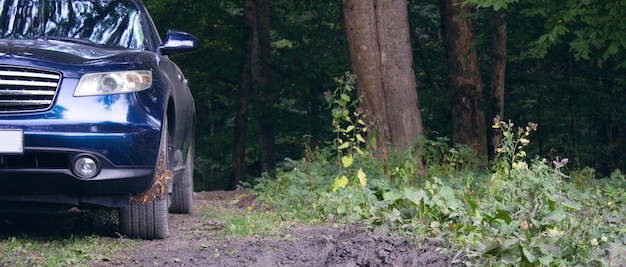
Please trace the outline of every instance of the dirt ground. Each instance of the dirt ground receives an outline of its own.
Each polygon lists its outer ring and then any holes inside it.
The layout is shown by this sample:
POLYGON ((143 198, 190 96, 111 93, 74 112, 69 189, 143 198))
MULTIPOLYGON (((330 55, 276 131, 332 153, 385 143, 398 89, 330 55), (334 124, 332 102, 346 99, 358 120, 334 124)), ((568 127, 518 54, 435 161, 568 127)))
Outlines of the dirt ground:
MULTIPOLYGON (((189 215, 170 214, 170 237, 164 240, 141 241, 137 250, 120 253, 109 259, 92 263, 91 266, 451 266, 454 258, 460 256, 456 253, 443 254, 438 252, 436 243, 432 242, 411 240, 405 237, 377 236, 356 225, 343 227, 323 227, 293 226, 288 228, 278 237, 226 237, 214 234, 223 226, 223 222, 204 218, 200 212, 189 215)), ((230 191, 214 191, 195 193, 196 210, 207 205, 219 205, 230 208, 239 208, 247 205, 233 205, 233 200, 242 192, 230 191)), ((0 221, 0 229, 11 230, 4 225, 0 221)), ((101 231, 111 231, 106 224, 101 231)))

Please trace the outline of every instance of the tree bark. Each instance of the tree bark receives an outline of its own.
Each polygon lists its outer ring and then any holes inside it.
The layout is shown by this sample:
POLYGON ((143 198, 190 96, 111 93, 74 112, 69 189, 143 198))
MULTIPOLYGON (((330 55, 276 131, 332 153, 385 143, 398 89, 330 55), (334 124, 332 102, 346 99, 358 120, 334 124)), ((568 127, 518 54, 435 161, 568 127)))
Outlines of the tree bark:
POLYGON ((469 6, 462 6, 462 0, 439 0, 440 8, 442 29, 447 55, 448 66, 450 77, 450 92, 451 114, 453 133, 453 140, 455 144, 463 144, 473 147, 478 156, 487 156, 487 134, 485 122, 484 105, 482 90, 482 82, 479 70, 477 53, 473 46, 475 41, 473 21, 467 18, 470 13, 469 6))
POLYGON ((233 145, 233 176, 228 188, 233 189, 245 178, 246 172, 245 157, 246 159, 245 149, 247 129, 249 97, 253 81, 252 65, 253 51, 253 46, 255 38, 256 19, 255 12, 255 2, 252 0, 244 0, 244 17, 243 30, 242 49, 240 79, 237 94, 237 108, 235 120, 234 138, 233 145))
MULTIPOLYGON (((504 119, 504 100, 506 64, 507 42, 507 32, 506 13, 499 13, 492 22, 497 28, 491 33, 489 45, 490 47, 490 54, 491 66, 489 90, 489 117, 487 121, 491 123, 494 118, 504 119)), ((489 153, 492 158, 497 153, 495 152, 502 140, 502 131, 499 129, 491 129, 489 153)))
MULTIPOLYGON (((271 77, 270 61, 271 57, 270 51, 269 20, 269 0, 244 0, 244 23, 242 49, 242 60, 239 86, 237 94, 237 110, 235 122, 235 127, 233 151, 233 178, 229 187, 233 189, 245 178, 246 172, 245 155, 245 148, 247 132, 247 126, 250 97, 256 94, 258 97, 259 105, 263 107, 273 107, 273 94, 266 87, 271 77)), ((263 171, 274 170, 274 134, 272 124, 263 116, 259 116, 260 127, 258 138, 261 150, 261 164, 263 171)))
POLYGON ((270 4, 269 0, 256 0, 256 15, 258 42, 258 52, 256 56, 257 64, 253 65, 253 78, 255 86, 258 90, 258 103, 257 107, 261 110, 255 114, 261 115, 257 117, 259 124, 259 132, 258 136, 260 155, 261 171, 268 174, 270 177, 274 177, 275 168, 276 164, 275 159, 275 135, 273 115, 275 114, 274 110, 274 105, 276 97, 276 93, 270 85, 272 74, 271 62, 270 31, 270 4))
POLYGON ((362 97, 363 101, 362 105, 370 121, 376 124, 375 134, 377 141, 377 150, 385 155, 389 145, 396 146, 405 146, 422 134, 423 130, 415 79, 409 29, 407 4, 406 0, 345 0, 343 8, 346 33, 350 54, 350 58, 353 70, 356 75, 356 87, 358 95, 362 97))

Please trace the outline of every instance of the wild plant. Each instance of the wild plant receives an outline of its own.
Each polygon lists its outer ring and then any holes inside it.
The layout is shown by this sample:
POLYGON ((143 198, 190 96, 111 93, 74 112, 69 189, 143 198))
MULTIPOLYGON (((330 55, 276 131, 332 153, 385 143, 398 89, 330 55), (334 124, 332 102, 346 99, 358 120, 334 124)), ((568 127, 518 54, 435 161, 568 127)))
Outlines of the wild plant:
MULTIPOLYGON (((356 75, 347 72, 341 77, 335 78, 337 85, 336 90, 325 92, 325 98, 331 109, 333 118, 332 125, 336 136, 334 143, 337 150, 338 160, 338 174, 333 185, 333 191, 337 191, 340 188, 345 188, 349 182, 349 176, 355 174, 350 168, 353 164, 356 157, 360 155, 365 155, 368 153, 362 148, 366 143, 364 136, 368 129, 368 125, 365 121, 366 114, 359 104, 361 102, 360 98, 353 99, 356 75)), ((357 180, 355 184, 366 186, 367 182, 366 175, 361 168, 356 173, 357 180)))
POLYGON ((551 266, 585 264, 596 258, 598 246, 608 241, 607 237, 596 231, 594 226, 603 225, 604 210, 598 206, 597 197, 590 197, 586 192, 578 190, 567 182, 571 178, 562 171, 569 162, 567 158, 558 158, 551 162, 543 158, 526 159, 524 149, 530 142, 530 135, 538 126, 533 123, 515 129, 512 122, 495 121, 494 127, 503 130, 503 140, 498 152, 498 158, 494 163, 496 167, 490 183, 490 199, 485 201, 480 216, 484 225, 492 234, 480 242, 476 249, 486 257, 490 256, 495 257, 500 263, 529 266, 551 266))
POLYGON ((617 170, 608 179, 597 179, 594 169, 569 170, 571 164, 565 156, 549 160, 539 157, 529 157, 525 150, 530 143, 532 133, 537 130, 537 124, 531 123, 519 128, 510 121, 495 120, 493 127, 503 131, 503 139, 493 163, 493 172, 479 171, 461 148, 450 148, 444 138, 424 143, 421 156, 426 162, 429 169, 426 173, 416 167, 418 158, 415 151, 394 151, 384 162, 371 156, 367 148, 365 115, 358 108, 358 99, 353 99, 354 77, 348 73, 343 77, 337 78, 338 88, 325 96, 332 109, 334 130, 337 134, 332 146, 321 149, 303 161, 292 162, 274 179, 262 178, 255 188, 263 195, 259 198, 272 202, 282 216, 319 221, 362 223, 373 228, 384 228, 401 233, 439 240, 453 250, 460 251, 469 265, 518 266, 554 266, 595 265, 626 266, 626 242, 626 215, 622 215, 626 205, 625 176, 617 170))
POLYGON ((506 182, 510 176, 511 170, 520 169, 526 163, 525 159, 527 155, 524 149, 530 142, 529 136, 533 132, 537 130, 537 124, 530 122, 526 127, 519 127, 515 130, 513 122, 509 120, 508 122, 503 121, 497 116, 494 120, 493 129, 498 129, 502 131, 502 138, 500 146, 496 150, 497 154, 494 163, 494 172, 492 176, 490 189, 497 191, 492 193, 497 193, 500 183, 506 182))

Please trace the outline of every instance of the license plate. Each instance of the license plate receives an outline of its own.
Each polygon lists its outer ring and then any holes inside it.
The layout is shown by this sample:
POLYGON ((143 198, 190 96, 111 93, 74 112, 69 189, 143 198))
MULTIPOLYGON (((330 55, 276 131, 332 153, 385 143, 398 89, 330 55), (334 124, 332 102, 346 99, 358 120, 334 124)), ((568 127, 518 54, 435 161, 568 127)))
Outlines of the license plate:
POLYGON ((17 129, 0 129, 0 154, 23 154, 24 150, 23 137, 23 132, 21 129, 15 130, 17 129))

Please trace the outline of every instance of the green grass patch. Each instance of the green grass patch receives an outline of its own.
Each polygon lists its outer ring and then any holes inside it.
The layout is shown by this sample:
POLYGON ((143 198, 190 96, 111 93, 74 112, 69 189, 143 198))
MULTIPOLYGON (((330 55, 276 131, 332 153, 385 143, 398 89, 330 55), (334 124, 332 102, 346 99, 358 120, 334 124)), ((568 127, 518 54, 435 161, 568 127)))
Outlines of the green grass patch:
POLYGON ((90 236, 50 237, 32 237, 28 236, 10 237, 0 240, 0 266, 89 266, 89 263, 106 261, 116 253, 120 251, 126 250, 134 245, 134 241, 127 239, 103 237, 95 235, 90 236))
POLYGON ((240 209, 228 209, 221 207, 212 207, 203 207, 199 211, 206 227, 215 229, 215 234, 222 237, 243 236, 265 236, 263 237, 279 236, 284 228, 292 222, 280 216, 272 210, 258 210, 251 207, 240 209))

